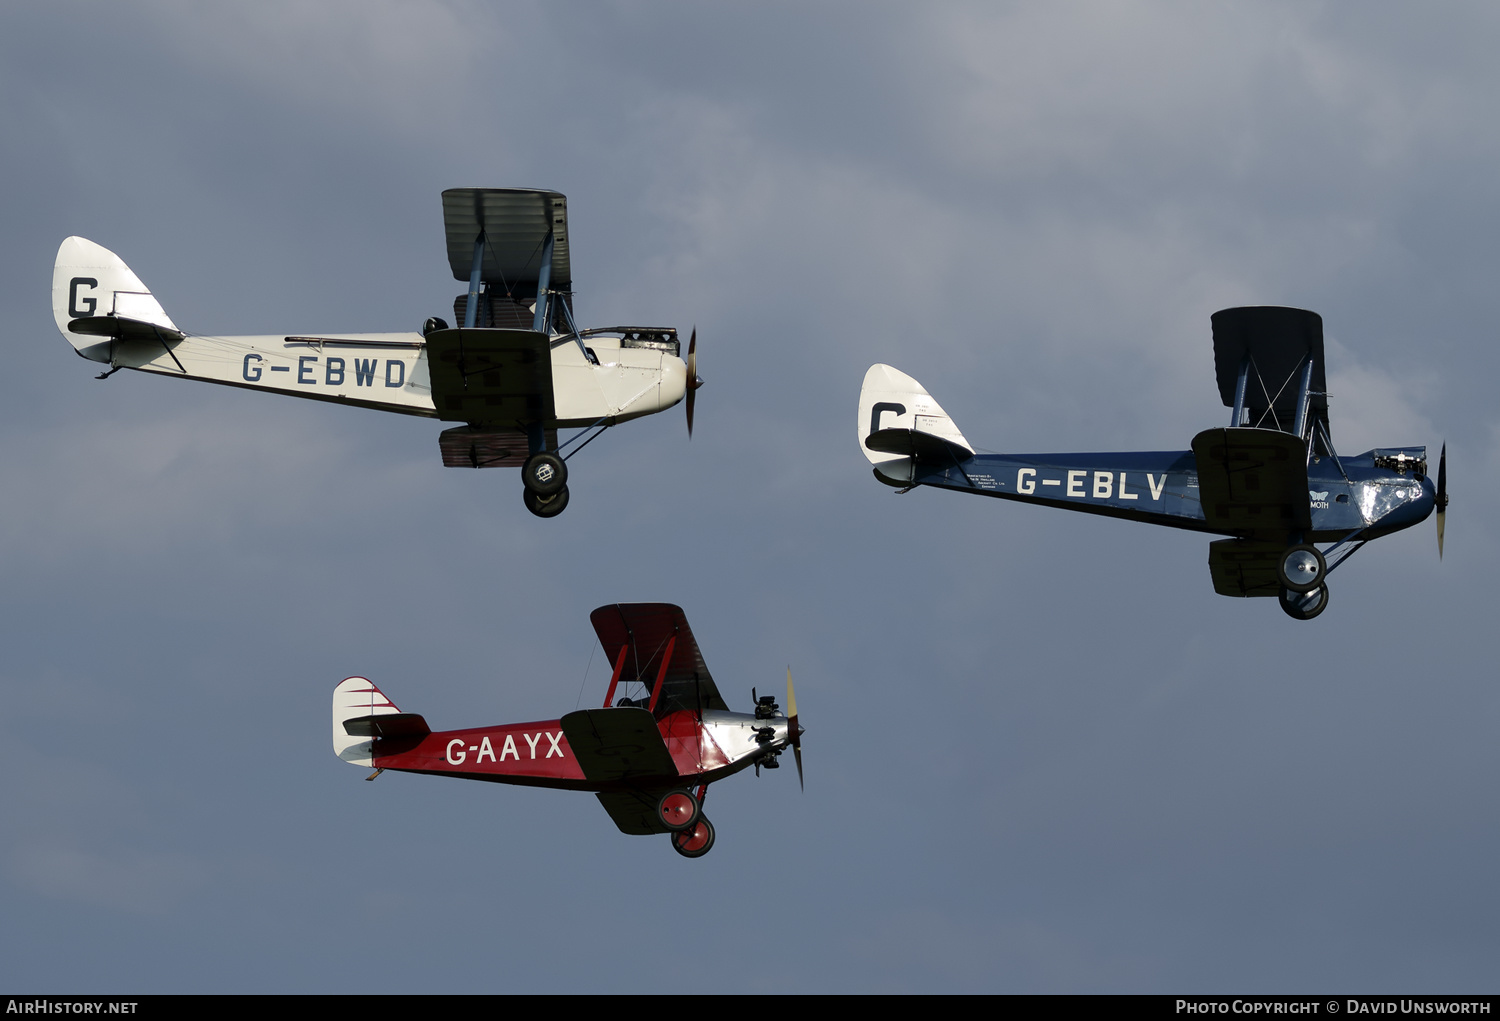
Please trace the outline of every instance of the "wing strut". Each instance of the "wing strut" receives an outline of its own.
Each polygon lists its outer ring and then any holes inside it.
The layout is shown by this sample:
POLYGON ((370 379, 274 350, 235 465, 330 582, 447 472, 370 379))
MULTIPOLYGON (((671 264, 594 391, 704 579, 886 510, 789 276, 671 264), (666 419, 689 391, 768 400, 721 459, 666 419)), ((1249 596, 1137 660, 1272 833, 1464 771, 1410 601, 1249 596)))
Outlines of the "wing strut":
MULTIPOLYGON (((1313 363, 1310 353, 1304 360, 1300 376, 1295 418, 1292 433, 1297 436, 1306 440, 1310 439, 1306 432, 1307 415, 1310 396, 1310 388, 1313 363)), ((1310 459, 1312 446, 1308 443, 1308 456, 1310 459)))
POLYGON ((622 646, 615 663, 612 678, 604 702, 603 708, 610 709, 629 649, 628 644, 622 646))
POLYGON ((648 711, 654 713, 660 694, 664 680, 671 662, 676 642, 676 634, 669 637, 659 670, 657 679, 653 689, 648 711))
POLYGON ((1250 358, 1248 350, 1241 361, 1236 384, 1235 395, 1230 427, 1240 427, 1243 423, 1246 391, 1250 365, 1250 358))
POLYGON ((555 238, 555 232, 549 229, 544 244, 540 267, 533 323, 533 330, 540 333, 545 329, 550 298, 549 289, 555 238))
POLYGON ((475 239, 468 296, 465 311, 464 328, 473 328, 476 324, 484 249, 486 241, 486 232, 481 228, 475 239))
POLYGON ((574 342, 578 346, 586 361, 594 365, 599 365, 597 357, 593 355, 584 343, 570 310, 568 301, 561 301, 556 303, 556 307, 561 312, 562 324, 566 326, 574 342))
POLYGON ((1346 482, 1352 485, 1352 481, 1343 467, 1341 460, 1332 443, 1325 422, 1320 419, 1314 422, 1315 436, 1321 437, 1323 448, 1334 461, 1337 468, 1346 482))

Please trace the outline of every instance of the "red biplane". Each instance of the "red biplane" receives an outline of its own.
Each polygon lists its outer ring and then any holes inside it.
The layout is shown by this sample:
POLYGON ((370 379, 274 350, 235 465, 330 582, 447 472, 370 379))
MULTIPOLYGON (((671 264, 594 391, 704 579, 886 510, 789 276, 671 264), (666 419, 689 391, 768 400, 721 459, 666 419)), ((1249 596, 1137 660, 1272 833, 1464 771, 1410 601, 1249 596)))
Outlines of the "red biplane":
POLYGON ((685 857, 699 858, 712 848, 715 830, 701 810, 708 784, 750 767, 776 768, 782 751, 791 746, 802 781, 801 734, 790 673, 787 678, 787 713, 783 715, 773 696, 756 696, 753 714, 730 712, 708 671, 681 608, 668 604, 615 604, 595 609, 590 619, 614 669, 602 708, 574 711, 558 720, 432 732, 421 715, 401 712, 369 679, 351 676, 336 687, 331 708, 334 753, 352 764, 376 767, 370 779, 387 769, 504 783, 594 792, 619 829, 626 834, 670 833, 673 848, 685 857))

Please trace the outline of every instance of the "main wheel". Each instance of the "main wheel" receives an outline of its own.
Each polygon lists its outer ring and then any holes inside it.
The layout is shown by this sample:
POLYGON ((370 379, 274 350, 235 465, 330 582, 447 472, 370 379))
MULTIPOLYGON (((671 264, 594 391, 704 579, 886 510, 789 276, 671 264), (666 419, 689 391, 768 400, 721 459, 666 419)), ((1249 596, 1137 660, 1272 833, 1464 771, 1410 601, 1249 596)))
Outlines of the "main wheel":
POLYGON ((1326 584, 1320 584, 1313 592, 1303 593, 1292 592, 1284 588, 1280 593, 1280 605, 1287 614, 1297 620, 1310 620, 1321 614, 1328 605, 1329 591, 1326 584))
POLYGON ((675 790, 664 794, 658 803, 657 812, 660 822, 674 832, 686 830, 699 820, 701 813, 699 802, 688 790, 675 790))
POLYGON ((556 454, 546 451, 541 451, 530 456, 522 466, 522 476, 523 484, 528 491, 542 497, 549 497, 559 492, 567 484, 567 464, 556 454))
POLYGON ((1278 565, 1279 580, 1284 587, 1294 593, 1309 593, 1321 586, 1326 570, 1326 562, 1321 552, 1311 545, 1299 544, 1289 548, 1283 553, 1278 565))
POLYGON ((696 858, 703 856, 712 848, 715 839, 714 828, 707 818, 700 814, 696 823, 689 829, 671 834, 671 840, 674 850, 685 857, 696 858))
POLYGON ((523 491, 523 501, 528 510, 535 515, 542 518, 549 518, 560 514, 567 506, 569 499, 569 490, 564 487, 551 497, 541 497, 529 490, 523 491))

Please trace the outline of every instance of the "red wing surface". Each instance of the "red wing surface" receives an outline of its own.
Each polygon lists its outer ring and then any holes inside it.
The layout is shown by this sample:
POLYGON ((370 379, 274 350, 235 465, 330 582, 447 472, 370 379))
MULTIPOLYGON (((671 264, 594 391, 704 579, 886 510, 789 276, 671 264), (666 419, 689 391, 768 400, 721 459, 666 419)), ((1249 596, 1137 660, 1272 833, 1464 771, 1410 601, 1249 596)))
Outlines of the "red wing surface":
POLYGON ((611 663, 617 662, 621 649, 628 649, 620 678, 621 685, 638 682, 651 692, 660 673, 663 659, 670 645, 671 652, 656 709, 657 717, 679 709, 695 712, 728 709, 707 669, 691 630, 680 607, 670 604, 639 603, 635 604, 615 604, 598 608, 591 614, 591 621, 611 663))

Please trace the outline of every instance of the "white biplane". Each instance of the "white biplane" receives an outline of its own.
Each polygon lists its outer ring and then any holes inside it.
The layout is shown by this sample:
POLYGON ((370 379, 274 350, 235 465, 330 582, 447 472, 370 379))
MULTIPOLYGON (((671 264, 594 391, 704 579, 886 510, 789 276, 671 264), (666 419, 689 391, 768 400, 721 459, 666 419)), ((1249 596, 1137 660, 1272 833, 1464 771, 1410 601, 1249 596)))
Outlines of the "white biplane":
POLYGON ((526 507, 541 518, 558 515, 568 504, 566 460, 611 425, 669 409, 686 398, 688 430, 692 431, 694 393, 698 387, 695 330, 684 361, 674 327, 632 327, 579 330, 574 322, 565 195, 553 191, 514 189, 450 189, 442 194, 449 263, 456 278, 470 284, 453 306, 458 329, 433 316, 418 333, 260 335, 231 337, 189 334, 180 330, 137 276, 113 253, 90 240, 69 236, 58 250, 53 279, 53 309, 58 328, 81 356, 110 366, 100 379, 126 368, 460 423, 440 433, 439 442, 445 467, 521 467, 526 507), (581 430, 560 446, 559 429, 581 430))

